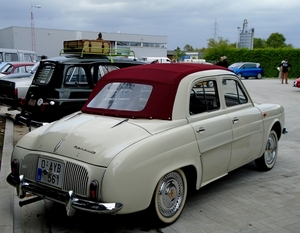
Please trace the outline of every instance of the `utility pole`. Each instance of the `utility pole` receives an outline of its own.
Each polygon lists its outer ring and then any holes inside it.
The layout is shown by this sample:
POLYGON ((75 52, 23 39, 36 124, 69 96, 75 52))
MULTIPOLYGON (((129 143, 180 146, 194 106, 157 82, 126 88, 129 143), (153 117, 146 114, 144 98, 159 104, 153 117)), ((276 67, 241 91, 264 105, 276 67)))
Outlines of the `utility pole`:
POLYGON ((41 5, 31 5, 31 31, 32 47, 32 51, 35 51, 35 34, 34 21, 33 8, 41 8, 41 5))
POLYGON ((218 28, 217 19, 215 19, 214 28, 214 39, 216 42, 217 38, 217 33, 218 29, 217 26, 218 28))

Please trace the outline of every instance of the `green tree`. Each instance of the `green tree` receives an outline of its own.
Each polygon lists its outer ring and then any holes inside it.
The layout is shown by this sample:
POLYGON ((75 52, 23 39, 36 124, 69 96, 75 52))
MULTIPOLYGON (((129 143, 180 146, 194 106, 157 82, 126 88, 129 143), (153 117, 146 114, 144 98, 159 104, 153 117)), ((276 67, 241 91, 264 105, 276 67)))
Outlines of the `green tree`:
POLYGON ((187 44, 184 46, 184 51, 188 51, 191 52, 195 50, 191 45, 187 44))
POLYGON ((215 48, 230 48, 234 47, 234 44, 230 44, 230 41, 228 39, 224 39, 221 37, 219 37, 218 40, 216 40, 212 38, 208 39, 208 43, 207 47, 208 49, 215 48))
POLYGON ((276 33, 272 33, 266 41, 266 46, 272 48, 281 48, 288 47, 285 43, 286 39, 283 35, 277 32, 276 33))
POLYGON ((181 50, 178 46, 177 47, 174 51, 174 57, 176 62, 180 61, 183 55, 184 57, 185 53, 182 51, 181 50))
POLYGON ((264 39, 258 38, 254 38, 253 44, 253 48, 255 49, 259 49, 266 48, 266 40, 264 39))
POLYGON ((234 49, 235 51, 235 44, 230 44, 229 40, 219 37, 218 40, 211 38, 208 41, 207 49, 205 51, 203 56, 206 60, 210 62, 215 63, 220 60, 220 57, 225 55, 225 56, 229 57, 229 51, 234 49))

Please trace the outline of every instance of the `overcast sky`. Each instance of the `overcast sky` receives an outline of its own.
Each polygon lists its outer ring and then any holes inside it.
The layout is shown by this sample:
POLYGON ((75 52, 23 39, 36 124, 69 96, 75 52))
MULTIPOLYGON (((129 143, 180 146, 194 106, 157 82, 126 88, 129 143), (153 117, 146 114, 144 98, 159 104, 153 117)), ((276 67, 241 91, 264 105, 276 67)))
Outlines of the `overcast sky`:
POLYGON ((182 49, 187 43, 195 48, 207 47, 207 39, 221 37, 235 43, 238 37, 238 27, 243 28, 244 19, 248 21, 247 30, 254 28, 254 38, 267 39, 273 33, 277 32, 283 34, 286 39, 286 43, 291 44, 296 48, 300 48, 300 7, 299 0, 288 0, 284 1, 274 0, 174 0, 70 0, 63 1, 58 0, 12 0, 1 4, 0 11, 0 29, 14 26, 31 27, 30 14, 33 10, 35 28, 41 28, 86 31, 139 34, 168 36, 168 50, 174 50, 177 46, 182 49), (34 5, 41 5, 41 8, 30 7, 34 5))

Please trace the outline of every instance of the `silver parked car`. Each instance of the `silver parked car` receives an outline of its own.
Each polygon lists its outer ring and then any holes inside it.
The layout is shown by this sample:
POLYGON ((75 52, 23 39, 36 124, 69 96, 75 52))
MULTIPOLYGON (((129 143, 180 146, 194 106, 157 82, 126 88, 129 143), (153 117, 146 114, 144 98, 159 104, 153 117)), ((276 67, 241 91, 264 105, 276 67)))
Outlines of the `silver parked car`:
POLYGON ((22 106, 25 97, 27 93, 28 89, 32 82, 35 73, 39 65, 38 61, 28 72, 22 73, 16 73, 7 75, 0 78, 0 102, 9 106, 14 109, 15 109, 22 106))

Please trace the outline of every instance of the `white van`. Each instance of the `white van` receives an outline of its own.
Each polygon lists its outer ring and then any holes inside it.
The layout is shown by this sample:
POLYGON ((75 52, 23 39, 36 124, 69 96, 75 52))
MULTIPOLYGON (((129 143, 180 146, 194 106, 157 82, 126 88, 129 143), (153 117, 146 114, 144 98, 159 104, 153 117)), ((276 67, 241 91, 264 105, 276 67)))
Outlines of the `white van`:
POLYGON ((36 62, 37 60, 37 56, 36 52, 32 51, 22 50, 12 49, 4 48, 0 48, 0 63, 4 62, 19 61, 32 62, 36 62))
POLYGON ((167 57, 142 57, 141 60, 146 62, 149 63, 154 62, 152 61, 158 60, 158 63, 172 63, 172 61, 167 57))
POLYGON ((205 64, 206 62, 206 60, 204 59, 184 59, 183 62, 186 63, 196 63, 205 64))

